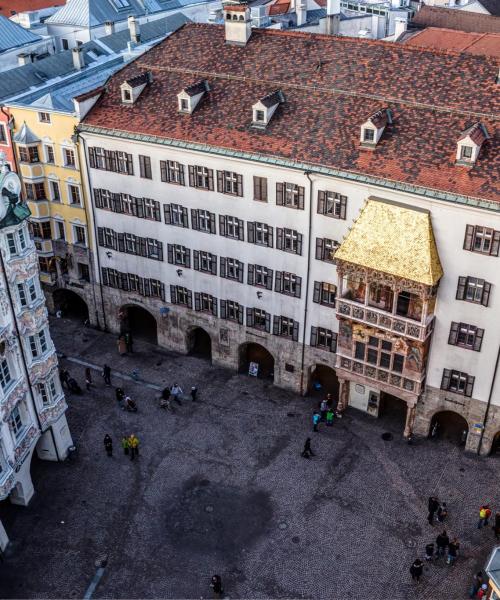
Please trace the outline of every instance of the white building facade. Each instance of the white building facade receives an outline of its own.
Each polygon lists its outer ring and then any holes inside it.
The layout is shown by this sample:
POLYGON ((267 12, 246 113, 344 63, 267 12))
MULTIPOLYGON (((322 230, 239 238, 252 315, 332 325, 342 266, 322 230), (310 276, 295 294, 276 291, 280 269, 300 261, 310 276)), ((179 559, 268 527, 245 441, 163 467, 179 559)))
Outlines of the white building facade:
MULTIPOLYGON (((27 220, 30 211, 20 201, 20 182, 17 175, 3 168, 0 174, 1 205, 0 220, 1 233, 0 238, 1 263, 0 294, 0 501, 9 498, 11 502, 26 506, 34 493, 30 472, 31 459, 36 448, 39 457, 46 460, 65 460, 72 441, 65 415, 67 407, 59 378, 56 352, 50 336, 44 298, 40 285, 36 250, 30 237, 27 220)), ((0 522, 0 548, 4 550, 8 542, 6 533, 0 522)))
MULTIPOLYGON (((235 148, 221 138, 220 145, 148 133, 104 123, 98 109, 80 127, 81 146, 86 155, 88 192, 93 201, 93 214, 102 297, 107 326, 115 332, 139 334, 147 325, 138 306, 152 314, 158 344, 184 353, 209 344, 213 363, 246 372, 257 362, 260 374, 272 376, 275 384, 303 393, 318 383, 339 398, 340 411, 349 404, 376 416, 388 397, 399 399, 405 407, 404 433, 426 435, 436 414, 452 412, 463 417, 468 449, 488 453, 500 425, 500 399, 495 391, 500 332, 490 325, 500 305, 497 292, 500 219, 499 204, 389 180, 375 176, 281 157, 276 145, 271 156, 235 148), (363 215, 374 206, 381 216, 367 236, 363 215), (376 240, 391 232, 395 244, 381 249, 376 240), (395 220, 400 215, 418 227, 401 228, 395 220)), ((216 102, 216 79, 176 89, 174 99, 179 127, 216 102)), ((248 108, 251 132, 271 130, 274 119, 282 119, 293 90, 285 88, 258 98, 248 108)), ((154 92, 156 72, 151 75, 117 82, 109 91, 113 111, 123 111, 130 123, 130 109, 154 92)), ((367 157, 382 145, 393 122, 391 112, 380 111, 359 119, 355 134, 367 157)), ((481 158, 487 138, 475 128, 454 141, 458 174, 481 158)), ((243 15, 241 30, 226 29, 226 40, 233 46, 251 46, 243 7, 226 8, 226 15, 243 15)), ((265 31, 257 35, 281 36, 286 34, 265 31)), ((161 50, 148 62, 149 69, 161 50)))

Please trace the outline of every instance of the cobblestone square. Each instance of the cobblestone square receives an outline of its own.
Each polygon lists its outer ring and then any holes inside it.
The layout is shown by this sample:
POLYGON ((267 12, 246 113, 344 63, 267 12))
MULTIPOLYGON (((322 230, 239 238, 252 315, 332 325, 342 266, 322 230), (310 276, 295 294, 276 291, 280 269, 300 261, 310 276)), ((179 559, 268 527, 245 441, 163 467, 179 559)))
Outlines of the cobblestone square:
POLYGON ((228 598, 400 599, 425 598, 466 599, 471 575, 482 566, 495 541, 491 529, 476 529, 478 505, 485 502, 499 509, 498 458, 472 457, 447 441, 417 440, 409 446, 401 438, 402 424, 388 419, 375 420, 352 409, 330 429, 322 425, 318 434, 311 433, 311 413, 318 399, 304 399, 256 379, 211 367, 207 360, 171 354, 156 347, 137 341, 134 355, 119 357, 114 336, 78 326, 73 320, 52 320, 52 335, 64 365, 84 388, 84 364, 102 365, 105 361, 113 367, 112 388, 105 387, 99 370, 93 370, 94 388, 80 396, 68 395, 68 419, 78 451, 75 461, 58 464, 33 461, 32 471, 36 494, 28 509, 1 502, 0 516, 12 541, 0 570, 0 598, 82 598, 96 572, 95 561, 107 554, 108 563, 93 598, 208 598, 210 575, 221 573, 228 598), (409 565, 440 532, 426 522, 427 497, 432 493, 447 502, 450 514, 445 528, 462 543, 456 566, 448 567, 443 560, 426 566, 421 584, 411 583, 409 565), (186 398, 173 414, 159 410, 154 387, 178 382, 187 393, 193 383, 199 387, 199 403, 186 398), (118 444, 122 436, 133 432, 141 439, 140 458, 131 463, 118 444), (118 384, 139 403, 136 415, 119 410, 113 393, 118 384), (308 461, 299 456, 306 436, 311 435, 315 457, 308 461), (102 443, 106 432, 114 439, 114 456, 107 458, 102 443), (394 431, 394 440, 385 443, 380 436, 384 431, 394 431), (133 382, 129 374, 137 368, 142 382, 133 382))

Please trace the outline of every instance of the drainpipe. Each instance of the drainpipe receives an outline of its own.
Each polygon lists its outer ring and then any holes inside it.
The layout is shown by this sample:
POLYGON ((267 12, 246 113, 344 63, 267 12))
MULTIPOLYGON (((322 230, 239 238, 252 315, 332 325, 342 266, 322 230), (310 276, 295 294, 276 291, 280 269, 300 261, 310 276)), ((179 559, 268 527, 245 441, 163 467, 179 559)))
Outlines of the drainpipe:
POLYGON ((311 260, 311 243, 313 204, 313 199, 312 195, 313 189, 313 182, 310 176, 311 172, 306 170, 304 174, 309 181, 309 214, 308 237, 307 264, 307 269, 305 291, 304 320, 302 342, 301 365, 300 390, 301 397, 304 392, 304 377, 305 355, 307 323, 308 309, 309 287, 310 278, 311 260))
MULTIPOLYGON (((92 215, 94 240, 96 251, 97 266, 99 274, 99 284, 98 282, 100 293, 101 305, 103 316, 103 322, 104 326, 103 329, 106 333, 108 331, 106 317, 106 313, 104 303, 103 291, 100 274, 101 274, 101 268, 98 244, 98 239, 94 205, 92 199, 92 192, 90 183, 90 171, 88 162, 86 140, 77 132, 76 134, 78 138, 82 140, 85 160, 87 179, 89 186, 89 202, 92 215)), ((96 310, 96 315, 97 323, 99 323, 97 307, 96 310)))
POLYGON ((12 150, 13 160, 16 172, 19 173, 19 166, 17 161, 17 157, 14 146, 12 133, 14 128, 14 117, 5 111, 3 103, 0 107, 1 112, 7 117, 8 121, 7 125, 9 130, 8 134, 10 139, 10 145, 12 150))
POLYGON ((486 410, 484 415, 482 427, 479 441, 477 453, 479 456, 482 446, 483 438, 486 425, 489 413, 493 391, 500 359, 500 346, 499 346, 497 354, 493 376, 490 388, 489 393, 486 410))

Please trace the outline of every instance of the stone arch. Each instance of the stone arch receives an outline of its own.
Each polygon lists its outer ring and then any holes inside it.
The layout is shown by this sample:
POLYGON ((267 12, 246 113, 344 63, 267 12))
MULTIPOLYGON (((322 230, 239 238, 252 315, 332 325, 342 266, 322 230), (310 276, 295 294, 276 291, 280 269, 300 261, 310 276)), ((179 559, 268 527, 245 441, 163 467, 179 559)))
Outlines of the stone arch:
POLYGON ((56 312, 60 310, 63 317, 66 317, 84 322, 89 319, 89 309, 85 300, 75 291, 65 288, 59 288, 54 291, 53 295, 53 299, 56 312))
POLYGON ((491 447, 489 453, 491 455, 493 455, 500 456, 500 431, 497 431, 494 435, 492 441, 491 447))
POLYGON ((187 337, 186 341, 189 354, 210 360, 212 359, 212 340, 210 335, 203 327, 193 327, 187 331, 187 337))
POLYGON ((338 398, 339 390, 339 381, 335 369, 327 364, 317 363, 310 367, 309 384, 308 389, 309 395, 324 397, 328 393, 332 394, 333 398, 338 398))
POLYGON ((273 354, 260 344, 251 342, 247 342, 240 345, 238 349, 239 357, 239 373, 249 374, 251 363, 258 365, 257 373, 256 374, 259 378, 268 379, 274 381, 275 360, 273 354))
POLYGON ((133 340, 138 339, 151 343, 157 344, 157 332, 158 328, 156 318, 149 310, 142 306, 134 304, 128 304, 121 307, 118 314, 121 335, 130 334, 133 340))
POLYGON ((465 446, 467 441, 467 437, 470 430, 469 424, 466 418, 458 412, 451 410, 445 410, 441 409, 434 412, 431 417, 429 423, 428 436, 431 437, 434 426, 437 422, 438 427, 436 437, 439 439, 445 439, 459 445, 465 446))

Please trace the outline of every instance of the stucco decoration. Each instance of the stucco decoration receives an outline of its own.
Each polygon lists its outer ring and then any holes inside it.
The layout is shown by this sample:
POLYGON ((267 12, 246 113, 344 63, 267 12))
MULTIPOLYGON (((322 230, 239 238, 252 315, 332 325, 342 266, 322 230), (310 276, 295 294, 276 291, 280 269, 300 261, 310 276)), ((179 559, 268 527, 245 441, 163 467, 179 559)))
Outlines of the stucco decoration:
POLYGON ((12 411, 17 405, 20 402, 25 398, 28 390, 26 385, 24 381, 19 381, 17 384, 4 399, 0 402, 1 417, 3 422, 7 422, 8 418, 12 411))

